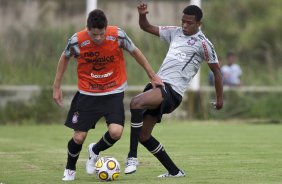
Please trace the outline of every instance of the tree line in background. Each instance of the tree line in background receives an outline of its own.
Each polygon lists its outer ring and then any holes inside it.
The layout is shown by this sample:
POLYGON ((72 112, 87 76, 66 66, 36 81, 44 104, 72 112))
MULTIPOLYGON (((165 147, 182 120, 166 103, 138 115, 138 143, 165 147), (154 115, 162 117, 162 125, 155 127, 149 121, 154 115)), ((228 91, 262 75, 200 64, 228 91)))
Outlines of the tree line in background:
MULTIPOLYGON (((282 26, 282 16, 280 8, 282 5, 282 1, 272 0, 267 1, 261 0, 229 0, 225 1, 219 0, 207 1, 209 0, 203 0, 202 4, 204 12, 204 16, 202 29, 214 44, 219 56, 225 58, 225 53, 232 50, 238 53, 238 62, 242 67, 244 72, 242 77, 243 85, 280 85, 282 81, 282 72, 280 59, 282 55, 282 38, 281 34, 282 26)), ((19 28, 14 23, 9 29, 1 38, 0 43, 1 64, 0 73, 0 84, 11 84, 22 85, 27 84, 52 85, 57 62, 67 42, 67 40, 76 30, 73 26, 61 29, 49 27, 46 21, 39 21, 36 27, 25 27, 19 28)), ((135 43, 145 54, 156 70, 161 64, 167 50, 167 46, 154 37, 142 32, 137 32, 129 27, 124 28, 135 43)), ((148 81, 144 72, 126 55, 129 83, 133 85, 142 85, 148 81)), ((71 62, 70 69, 67 74, 64 82, 67 84, 76 84, 75 72, 75 62, 71 62)), ((201 74, 201 80, 202 84, 207 84, 207 78, 208 68, 204 64, 201 74)), ((60 3, 64 8, 72 10, 70 4, 60 3)))
POLYGON ((282 1, 272 0, 267 1, 259 0, 235 0, 237 1, 229 0, 224 1, 218 0, 211 1, 203 1, 204 8, 207 16, 205 18, 203 28, 209 37, 211 37, 219 52, 219 55, 223 55, 230 49, 236 51, 239 57, 239 62, 243 67, 244 73, 242 77, 244 85, 281 85, 281 71, 282 71, 280 59, 282 56, 282 37, 281 33, 282 27, 280 23, 282 20, 282 16, 281 11, 282 1))
MULTIPOLYGON (((280 61, 282 54, 282 36, 281 32, 282 28, 282 16, 280 8, 282 5, 282 1, 274 0, 264 1, 266 0, 228 0, 224 1, 220 0, 203 0, 202 4, 204 12, 204 16, 202 29, 215 46, 217 52, 223 59, 223 65, 225 55, 229 50, 236 51, 238 58, 238 62, 241 66, 243 70, 242 80, 244 85, 249 86, 276 86, 282 84, 282 65, 280 61)), ((42 123, 48 121, 57 121, 58 117, 63 119, 65 114, 57 108, 52 101, 50 88, 53 82, 58 59, 66 45, 68 39, 74 32, 79 31, 74 26, 58 28, 48 27, 48 19, 43 19, 34 27, 24 26, 19 29, 16 23, 12 24, 8 31, 2 34, 0 38, 0 85, 28 85, 32 84, 44 86, 45 92, 31 102, 27 103, 8 104, 6 108, 0 110, 0 122, 15 122, 19 120, 24 123, 27 120, 33 119, 37 122, 42 123)), ((203 107, 209 107, 211 97, 205 94, 199 95, 200 105, 193 118, 205 119, 210 118, 220 119, 233 118, 262 118, 278 120, 282 118, 280 112, 280 108, 281 100, 277 99, 280 93, 266 94, 244 94, 231 91, 225 94, 225 107, 221 112, 217 113, 209 109, 203 109, 203 107)), ((136 31, 129 27, 123 28, 149 60, 156 71, 160 67, 168 47, 157 38, 141 31, 136 31)), ((126 53, 125 57, 127 61, 127 71, 130 85, 144 85, 149 81, 144 71, 126 53)), ((76 61, 72 60, 62 83, 76 85, 76 61)), ((201 70, 201 85, 207 85, 208 66, 204 64, 201 70)), ((70 4, 60 3, 67 10, 72 9, 70 4)), ((5 5, 1 0, 0 5, 5 5)), ((152 22, 154 25, 158 22, 152 22)), ((180 21, 175 25, 179 25, 180 21)))

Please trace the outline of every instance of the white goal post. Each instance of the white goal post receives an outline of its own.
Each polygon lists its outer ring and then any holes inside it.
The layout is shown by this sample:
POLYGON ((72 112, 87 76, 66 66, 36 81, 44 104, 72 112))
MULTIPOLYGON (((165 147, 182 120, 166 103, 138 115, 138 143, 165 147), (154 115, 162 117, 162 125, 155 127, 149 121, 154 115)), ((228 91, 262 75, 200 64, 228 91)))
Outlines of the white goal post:
POLYGON ((95 9, 97 9, 97 1, 99 0, 86 0, 86 18, 88 16, 89 12, 95 9))
MULTIPOLYGON (((200 87, 200 68, 198 72, 196 75, 195 75, 190 84, 189 89, 193 90, 194 91, 198 91, 200 87)), ((201 7, 201 0, 190 0, 190 4, 193 5, 198 5, 196 6, 201 7)))

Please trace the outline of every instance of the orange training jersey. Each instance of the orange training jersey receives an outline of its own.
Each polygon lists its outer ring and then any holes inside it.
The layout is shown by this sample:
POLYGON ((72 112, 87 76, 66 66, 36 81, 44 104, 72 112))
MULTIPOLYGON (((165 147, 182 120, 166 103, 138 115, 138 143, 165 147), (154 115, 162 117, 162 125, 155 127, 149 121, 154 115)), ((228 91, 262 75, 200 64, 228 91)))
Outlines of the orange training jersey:
POLYGON ((77 58, 78 66, 77 65, 78 81, 78 88, 83 91, 93 93, 101 93, 113 91, 122 85, 127 81, 126 71, 124 58, 122 49, 118 47, 118 28, 113 26, 108 26, 106 30, 106 35, 105 39, 101 45, 95 45, 89 36, 86 29, 81 31, 77 33, 78 43, 80 54, 77 58))

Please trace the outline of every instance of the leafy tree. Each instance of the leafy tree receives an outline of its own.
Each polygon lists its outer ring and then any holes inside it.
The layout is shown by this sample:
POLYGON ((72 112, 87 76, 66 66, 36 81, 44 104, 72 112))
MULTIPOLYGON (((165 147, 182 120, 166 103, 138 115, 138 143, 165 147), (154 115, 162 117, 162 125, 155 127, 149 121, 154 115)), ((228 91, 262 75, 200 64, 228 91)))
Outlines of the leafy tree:
POLYGON ((282 19, 281 9, 282 5, 282 1, 272 0, 267 1, 263 0, 225 0, 227 1, 217 0, 209 1, 205 0, 203 3, 205 14, 203 28, 213 42, 218 47, 219 55, 223 56, 230 49, 238 52, 239 60, 240 64, 243 65, 244 73, 243 79, 247 85, 259 84, 260 85, 278 85, 276 79, 279 78, 281 71, 281 64, 280 59, 282 55, 282 35, 281 33, 282 27, 281 23, 282 19))

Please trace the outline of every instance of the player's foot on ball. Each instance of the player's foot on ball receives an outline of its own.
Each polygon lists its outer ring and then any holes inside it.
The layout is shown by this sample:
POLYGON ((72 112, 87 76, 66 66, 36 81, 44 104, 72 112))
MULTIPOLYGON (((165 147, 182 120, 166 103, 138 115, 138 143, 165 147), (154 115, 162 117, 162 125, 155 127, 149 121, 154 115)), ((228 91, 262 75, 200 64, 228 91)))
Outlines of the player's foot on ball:
POLYGON ((137 170, 138 162, 137 158, 131 157, 129 158, 127 158, 126 165, 124 172, 126 174, 131 174, 135 172, 137 170))
POLYGON ((185 174, 183 170, 179 170, 178 174, 174 175, 172 175, 169 173, 162 174, 157 177, 161 178, 172 177, 185 177, 185 174))
POLYGON ((71 181, 75 180, 76 171, 74 170, 66 169, 65 168, 64 173, 62 180, 65 181, 71 181))
POLYGON ((99 158, 99 155, 97 155, 92 151, 93 145, 94 147, 95 143, 91 143, 88 147, 89 158, 88 159, 86 163, 86 172, 89 174, 94 174, 95 170, 95 164, 99 158))

